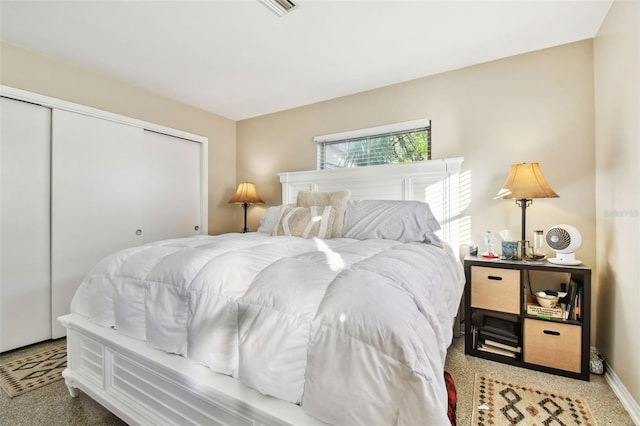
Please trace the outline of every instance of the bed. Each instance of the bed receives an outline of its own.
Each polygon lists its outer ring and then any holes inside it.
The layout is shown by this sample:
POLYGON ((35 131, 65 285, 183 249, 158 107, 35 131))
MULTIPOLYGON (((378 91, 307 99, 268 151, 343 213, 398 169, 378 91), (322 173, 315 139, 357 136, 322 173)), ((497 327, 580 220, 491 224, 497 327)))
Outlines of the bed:
POLYGON ((453 249, 456 243, 453 220, 457 212, 455 188, 462 158, 408 164, 364 167, 351 169, 280 173, 283 205, 267 209, 258 232, 167 240, 119 251, 101 261, 84 280, 75 294, 70 314, 59 319, 67 329, 68 365, 63 375, 72 397, 83 391, 129 424, 235 424, 259 425, 380 424, 447 424, 447 393, 444 380, 444 362, 464 284, 464 275, 453 249))

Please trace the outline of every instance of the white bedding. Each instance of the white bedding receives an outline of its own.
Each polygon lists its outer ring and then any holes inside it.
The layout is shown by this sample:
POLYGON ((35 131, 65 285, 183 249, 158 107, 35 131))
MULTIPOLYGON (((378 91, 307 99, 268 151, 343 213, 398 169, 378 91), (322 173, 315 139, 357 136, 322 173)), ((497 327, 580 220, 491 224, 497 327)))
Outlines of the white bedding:
POLYGON ((307 239, 251 233, 196 237, 158 242, 117 252, 100 262, 82 283, 73 300, 71 310, 104 327, 115 327, 120 333, 145 341, 150 346, 186 357, 234 377, 265 394, 300 404, 307 413, 331 424, 399 424, 447 424, 447 394, 443 378, 444 358, 452 337, 452 325, 465 283, 462 268, 450 249, 422 243, 403 243, 389 240, 307 239))

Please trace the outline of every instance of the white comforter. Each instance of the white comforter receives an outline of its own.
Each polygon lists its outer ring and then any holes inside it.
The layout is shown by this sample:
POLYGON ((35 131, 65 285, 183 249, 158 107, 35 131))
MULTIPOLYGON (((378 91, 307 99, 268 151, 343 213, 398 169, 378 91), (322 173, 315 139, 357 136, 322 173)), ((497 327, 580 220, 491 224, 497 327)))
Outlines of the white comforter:
POLYGON ((367 424, 447 425, 447 394, 443 379, 444 358, 452 337, 452 319, 456 314, 464 283, 461 267, 450 249, 416 243, 406 244, 388 240, 310 240, 253 233, 197 237, 163 241, 120 251, 102 260, 84 280, 72 301, 72 311, 159 349, 184 356, 234 377, 263 393, 300 404, 307 413, 329 423, 345 425, 367 424))

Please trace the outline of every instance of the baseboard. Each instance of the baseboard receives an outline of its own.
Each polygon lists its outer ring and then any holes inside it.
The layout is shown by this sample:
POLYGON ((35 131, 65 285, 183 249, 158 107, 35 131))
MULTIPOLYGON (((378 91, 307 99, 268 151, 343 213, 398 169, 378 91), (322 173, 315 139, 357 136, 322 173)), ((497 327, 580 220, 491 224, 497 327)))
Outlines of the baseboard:
POLYGON ((635 425, 640 426, 640 405, 635 401, 622 382, 611 367, 607 364, 605 375, 605 379, 621 402, 624 407, 628 412, 634 422, 635 425))

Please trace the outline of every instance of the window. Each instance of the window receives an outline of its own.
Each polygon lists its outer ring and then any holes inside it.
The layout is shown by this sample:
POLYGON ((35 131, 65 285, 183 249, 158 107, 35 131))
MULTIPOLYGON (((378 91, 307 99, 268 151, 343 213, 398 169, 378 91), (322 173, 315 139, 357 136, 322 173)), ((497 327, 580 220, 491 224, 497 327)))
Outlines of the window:
POLYGON ((431 124, 429 120, 417 120, 411 122, 322 136, 314 138, 318 145, 318 169, 326 169, 363 166, 383 164, 421 161, 431 159, 431 124))

